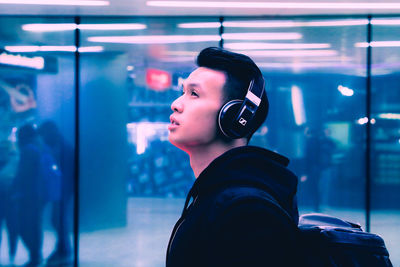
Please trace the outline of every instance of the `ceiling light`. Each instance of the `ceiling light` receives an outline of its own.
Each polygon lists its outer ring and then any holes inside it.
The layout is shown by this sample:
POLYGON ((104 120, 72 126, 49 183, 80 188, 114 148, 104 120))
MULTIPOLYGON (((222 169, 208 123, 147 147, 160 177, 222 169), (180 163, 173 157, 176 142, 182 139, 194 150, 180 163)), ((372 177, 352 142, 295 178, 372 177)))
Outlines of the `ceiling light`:
POLYGON ((75 52, 76 50, 76 46, 40 46, 39 49, 39 51, 44 52, 75 52))
POLYGON ((78 28, 82 30, 138 30, 145 29, 148 27, 144 24, 134 23, 123 23, 119 24, 82 24, 78 25, 78 28))
POLYGON ((11 4, 32 5, 56 5, 77 6, 107 6, 110 4, 109 1, 104 1, 92 0, 94 1, 86 0, 34 0, 0 0, 0 4, 11 4))
POLYGON ((145 24, 134 23, 118 24, 80 24, 78 25, 74 23, 61 23, 57 24, 26 24, 22 26, 22 29, 26 31, 41 32, 46 32, 63 31, 74 30, 78 28, 82 30, 139 30, 148 28, 145 24))
POLYGON ((326 57, 320 57, 322 58, 316 57, 306 58, 302 59, 302 62, 308 61, 306 62, 312 62, 327 63, 327 61, 331 62, 333 64, 334 61, 336 65, 337 64, 338 64, 346 62, 350 62, 354 61, 354 58, 341 55, 336 55, 338 56, 329 56, 328 60, 326 57))
POLYGON ((370 43, 364 42, 360 42, 355 44, 354 46, 357 47, 365 48, 369 46, 374 47, 400 47, 400 41, 374 41, 370 43))
POLYGON ((378 114, 378 117, 382 119, 389 119, 400 120, 400 114, 396 113, 380 113, 382 114, 378 114))
POLYGON ((168 58, 160 58, 159 61, 164 62, 192 62, 194 61, 194 57, 170 57, 168 58))
POLYGON ((73 23, 60 23, 58 24, 28 24, 22 25, 22 29, 25 31, 42 32, 61 31, 75 30, 77 27, 77 25, 73 23))
POLYGON ((89 52, 87 53, 96 52, 103 52, 104 50, 105 49, 101 46, 92 46, 88 47, 79 47, 78 50, 80 53, 85 53, 89 52))
POLYGON ((221 23, 219 22, 200 22, 198 23, 182 23, 178 24, 178 28, 213 28, 217 28, 221 27, 221 23))
POLYGON ((335 56, 337 55, 337 51, 333 50, 262 50, 258 51, 238 51, 241 53, 245 54, 249 56, 264 57, 311 57, 316 56, 314 57, 323 56, 335 56))
POLYGON ((359 66, 352 64, 345 64, 338 62, 309 62, 287 63, 282 63, 278 62, 274 63, 268 62, 259 62, 261 63, 256 62, 257 66, 261 68, 278 69, 297 69, 295 70, 303 69, 324 68, 349 68, 353 69, 359 66))
POLYGON ((5 46, 4 49, 9 52, 38 52, 39 50, 39 46, 5 46))
POLYGON ((147 36, 109 36, 89 37, 87 41, 94 42, 117 43, 144 44, 170 43, 180 43, 201 42, 205 42, 220 41, 221 37, 218 35, 151 35, 147 36))
POLYGON ((290 21, 224 21, 222 25, 225 27, 234 28, 265 28, 284 27, 295 27, 300 22, 290 21))
POLYGON ((77 47, 73 46, 4 46, 5 50, 9 52, 19 53, 28 52, 56 52, 54 51, 61 52, 75 52, 77 47))
POLYGON ((223 48, 232 49, 248 50, 265 49, 319 49, 330 48, 331 46, 330 44, 326 43, 256 43, 245 42, 241 43, 225 43, 223 48))
POLYGON ((164 55, 175 56, 193 56, 193 57, 197 56, 199 52, 193 51, 167 51, 163 52, 164 55))
POLYGON ((372 9, 370 10, 379 9, 386 9, 390 10, 395 9, 400 9, 400 3, 387 3, 375 2, 377 3, 363 2, 358 3, 352 2, 282 2, 248 2, 218 1, 147 1, 145 5, 159 7, 200 8, 223 8, 260 9, 331 9, 344 9, 348 10, 357 9, 372 9))
POLYGON ((372 25, 400 25, 400 20, 398 19, 372 19, 371 22, 372 25))
MULTIPOLYGON (((74 46, 5 46, 5 50, 9 52, 17 53, 36 52, 76 52, 76 47, 74 46)), ((103 47, 101 46, 94 46, 90 47, 81 47, 77 50, 80 52, 99 52, 103 51, 103 47)))
POLYGON ((283 28, 288 27, 286 28, 293 27, 316 27, 339 26, 349 26, 364 25, 368 24, 368 19, 348 19, 346 20, 334 20, 312 21, 308 22, 294 21, 224 21, 223 24, 224 27, 237 28, 283 28))
POLYGON ((370 22, 366 19, 350 19, 348 20, 335 20, 317 21, 303 22, 303 27, 320 27, 339 26, 353 26, 366 25, 370 22))
POLYGON ((293 40, 300 39, 302 38, 302 34, 294 32, 290 32, 286 33, 226 33, 222 34, 222 38, 226 40, 293 40))

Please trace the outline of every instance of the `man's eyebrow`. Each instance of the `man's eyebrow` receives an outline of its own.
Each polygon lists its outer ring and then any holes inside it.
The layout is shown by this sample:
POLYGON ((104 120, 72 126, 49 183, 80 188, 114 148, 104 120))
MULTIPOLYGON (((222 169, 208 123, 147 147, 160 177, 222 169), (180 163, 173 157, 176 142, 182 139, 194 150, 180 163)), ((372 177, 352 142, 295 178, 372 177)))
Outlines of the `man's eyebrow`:
POLYGON ((185 84, 185 82, 182 86, 182 90, 185 90, 187 88, 196 88, 197 90, 201 90, 201 85, 198 83, 191 83, 185 84))
POLYGON ((201 88, 200 84, 196 83, 190 83, 185 85, 188 87, 192 87, 201 88))

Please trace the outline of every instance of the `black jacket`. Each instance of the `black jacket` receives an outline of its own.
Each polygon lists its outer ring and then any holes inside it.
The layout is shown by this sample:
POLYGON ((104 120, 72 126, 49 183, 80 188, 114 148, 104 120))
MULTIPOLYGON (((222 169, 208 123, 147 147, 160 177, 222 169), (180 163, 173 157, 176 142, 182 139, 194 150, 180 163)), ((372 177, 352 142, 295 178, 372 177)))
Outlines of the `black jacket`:
POLYGON ((297 184, 297 177, 285 167, 290 163, 287 158, 273 152, 258 147, 246 146, 233 149, 225 153, 213 161, 199 176, 188 194, 182 215, 174 227, 167 250, 166 267, 225 267, 292 266, 296 263, 295 248, 295 238, 298 215, 296 198, 297 184), (271 196, 285 209, 285 213, 270 201, 271 196))

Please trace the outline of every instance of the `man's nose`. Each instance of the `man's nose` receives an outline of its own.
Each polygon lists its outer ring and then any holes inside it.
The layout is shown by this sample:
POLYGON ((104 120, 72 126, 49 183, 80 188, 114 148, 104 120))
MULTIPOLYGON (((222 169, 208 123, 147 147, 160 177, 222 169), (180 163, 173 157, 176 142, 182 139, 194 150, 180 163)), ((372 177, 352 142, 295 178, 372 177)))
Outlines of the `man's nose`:
POLYGON ((175 99, 171 105, 171 107, 172 111, 181 113, 183 109, 183 105, 181 99, 182 96, 180 97, 176 99, 175 99))

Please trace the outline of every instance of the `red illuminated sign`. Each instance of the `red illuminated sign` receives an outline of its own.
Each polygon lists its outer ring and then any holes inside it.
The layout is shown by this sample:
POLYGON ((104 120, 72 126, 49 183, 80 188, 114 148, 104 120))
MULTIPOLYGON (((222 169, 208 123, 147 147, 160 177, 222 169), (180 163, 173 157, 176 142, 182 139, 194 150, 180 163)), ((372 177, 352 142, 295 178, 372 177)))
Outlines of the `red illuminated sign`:
POLYGON ((149 68, 146 73, 146 83, 149 88, 158 91, 164 91, 171 87, 172 81, 172 79, 170 73, 162 70, 155 69, 149 68))

